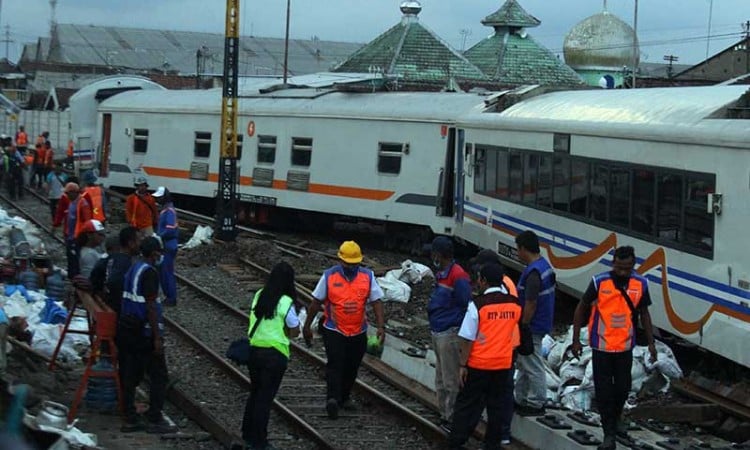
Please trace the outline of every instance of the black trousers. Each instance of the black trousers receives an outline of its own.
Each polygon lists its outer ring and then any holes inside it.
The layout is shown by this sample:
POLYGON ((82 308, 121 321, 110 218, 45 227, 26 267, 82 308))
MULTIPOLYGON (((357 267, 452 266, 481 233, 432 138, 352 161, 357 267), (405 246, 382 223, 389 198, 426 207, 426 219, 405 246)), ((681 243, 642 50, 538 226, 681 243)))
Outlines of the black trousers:
POLYGON ((144 374, 148 374, 150 384, 149 399, 150 406, 146 416, 149 421, 155 422, 161 419, 166 395, 166 389, 168 378, 168 374, 164 352, 158 355, 153 352, 153 343, 151 338, 127 336, 125 332, 121 332, 118 340, 120 344, 119 351, 120 376, 122 381, 123 397, 126 418, 131 419, 136 418, 135 399, 135 393, 136 389, 143 379, 144 374))
POLYGON ((32 187, 36 184, 37 188, 41 188, 42 185, 45 181, 45 176, 47 171, 46 167, 42 164, 35 164, 33 167, 33 171, 30 180, 30 187, 32 187))
POLYGON ((275 349, 267 348, 251 347, 249 369, 251 384, 250 394, 246 403, 242 425, 242 436, 245 442, 256 448, 264 448, 267 444, 267 431, 271 407, 278 390, 287 367, 288 358, 275 349))
POLYGON ((15 169, 5 174, 8 192, 9 196, 12 200, 16 200, 23 197, 23 189, 24 185, 23 180, 23 175, 20 169, 15 169))
POLYGON ((323 339, 327 356, 326 376, 327 386, 327 398, 337 400, 340 404, 348 400, 353 386, 356 380, 358 370, 367 347, 367 333, 362 333, 355 336, 347 337, 338 332, 323 328, 323 339))
POLYGON ((80 269, 79 254, 80 249, 74 240, 67 239, 66 242, 66 255, 67 263, 68 279, 71 280, 80 273, 80 269))
POLYGON ((54 221, 58 204, 59 202, 59 198, 50 198, 49 201, 49 206, 52 220, 54 221))
POLYGON ((449 440, 449 448, 460 448, 468 440, 480 419, 482 412, 486 408, 488 418, 484 448, 489 450, 499 448, 501 439, 509 439, 513 410, 514 389, 513 374, 513 369, 493 370, 481 370, 469 368, 466 382, 456 398, 453 415, 453 422, 449 440))
POLYGON ((596 400, 601 418, 602 426, 605 435, 615 435, 617 430, 617 424, 619 420, 631 386, 632 350, 621 352, 606 352, 593 350, 592 358, 593 366, 593 375, 596 400))

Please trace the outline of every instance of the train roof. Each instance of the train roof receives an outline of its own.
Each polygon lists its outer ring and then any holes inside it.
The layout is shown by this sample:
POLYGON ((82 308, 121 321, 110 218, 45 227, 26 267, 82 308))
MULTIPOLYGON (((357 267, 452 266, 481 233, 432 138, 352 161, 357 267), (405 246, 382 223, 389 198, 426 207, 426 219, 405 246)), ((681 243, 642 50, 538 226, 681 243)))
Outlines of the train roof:
POLYGON ((708 86, 704 87, 684 87, 625 90, 581 90, 552 92, 523 100, 499 112, 470 112, 461 116, 456 122, 461 127, 497 130, 561 133, 627 139, 638 139, 677 143, 694 144, 750 149, 750 121, 743 119, 729 119, 727 111, 735 107, 748 90, 747 86, 708 86))
MULTIPOLYGON (((480 111, 485 108, 485 95, 470 93, 428 93, 420 92, 354 93, 341 92, 334 89, 295 88, 289 89, 247 92, 239 102, 240 114, 257 116, 338 117, 372 119, 411 120, 434 122, 454 122, 459 114, 475 110, 480 111)), ((210 90, 125 92, 102 102, 98 110, 105 112, 153 112, 183 114, 220 114, 223 94, 219 88, 210 90)))
POLYGON ((509 118, 601 123, 649 124, 660 125, 686 125, 695 124, 716 114, 737 102, 742 95, 749 91, 747 86, 707 86, 703 87, 657 88, 626 90, 591 90, 561 91, 545 94, 522 101, 500 113, 501 116, 509 118))

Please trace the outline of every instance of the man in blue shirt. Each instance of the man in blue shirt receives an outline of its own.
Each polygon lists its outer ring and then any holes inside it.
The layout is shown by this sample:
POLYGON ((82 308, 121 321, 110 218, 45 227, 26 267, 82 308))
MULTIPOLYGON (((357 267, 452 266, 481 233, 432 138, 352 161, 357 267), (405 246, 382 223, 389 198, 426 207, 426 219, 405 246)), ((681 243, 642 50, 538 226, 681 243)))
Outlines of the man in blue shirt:
POLYGON ((156 233, 162 241, 164 250, 164 259, 159 268, 160 280, 161 287, 165 297, 164 304, 167 306, 176 306, 176 295, 175 262, 178 246, 179 231, 177 221, 176 211, 174 207, 170 192, 165 187, 161 186, 152 195, 156 201, 161 207, 156 233))
POLYGON ((431 248, 436 284, 427 305, 429 322, 436 359, 435 387, 441 416, 441 427, 449 433, 452 422, 455 400, 460 390, 459 372, 460 368, 460 350, 461 340, 457 335, 471 298, 470 276, 453 260, 454 252, 453 243, 449 237, 439 236, 433 240, 431 248))
POLYGON ((523 310, 520 327, 530 329, 533 336, 534 350, 530 355, 518 355, 517 363, 518 377, 515 385, 516 411, 522 415, 543 415, 546 398, 546 377, 544 360, 541 351, 541 345, 544 335, 550 333, 553 325, 556 279, 554 270, 548 262, 541 256, 538 237, 533 231, 527 230, 518 235, 515 240, 519 257, 527 266, 522 273, 517 286, 519 299, 523 310))

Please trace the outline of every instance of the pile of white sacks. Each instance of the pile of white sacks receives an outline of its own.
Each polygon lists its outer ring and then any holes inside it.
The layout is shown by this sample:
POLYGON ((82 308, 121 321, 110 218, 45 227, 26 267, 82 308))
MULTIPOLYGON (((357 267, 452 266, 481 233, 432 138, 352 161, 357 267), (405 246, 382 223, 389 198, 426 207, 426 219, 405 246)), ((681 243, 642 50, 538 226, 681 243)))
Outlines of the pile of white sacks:
MULTIPOLYGON (((557 340, 548 335, 543 339, 542 350, 546 365, 547 398, 551 401, 573 410, 582 411, 589 411, 594 394, 592 356, 592 351, 588 344, 588 335, 586 327, 581 329, 581 341, 584 347, 581 357, 576 359, 569 350, 572 340, 572 326, 566 334, 557 340)), ((631 394, 626 409, 635 406, 635 397, 643 391, 653 392, 658 391, 665 392, 669 387, 669 380, 682 378, 683 374, 670 348, 665 344, 657 340, 656 345, 658 355, 656 363, 650 363, 648 347, 636 346, 633 350, 632 381, 631 394)))

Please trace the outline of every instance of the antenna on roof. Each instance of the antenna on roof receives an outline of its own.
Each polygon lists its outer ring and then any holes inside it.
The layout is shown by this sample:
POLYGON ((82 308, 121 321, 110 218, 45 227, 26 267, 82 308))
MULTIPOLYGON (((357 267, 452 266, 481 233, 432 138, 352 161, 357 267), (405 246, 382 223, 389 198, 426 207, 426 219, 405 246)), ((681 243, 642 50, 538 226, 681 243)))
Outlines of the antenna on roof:
POLYGON ((49 1, 51 10, 50 13, 50 37, 53 38, 56 32, 57 24, 56 17, 56 13, 57 1, 59 0, 51 0, 49 1))

